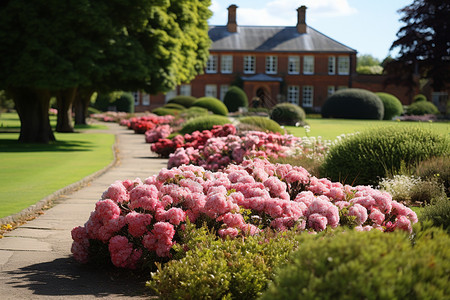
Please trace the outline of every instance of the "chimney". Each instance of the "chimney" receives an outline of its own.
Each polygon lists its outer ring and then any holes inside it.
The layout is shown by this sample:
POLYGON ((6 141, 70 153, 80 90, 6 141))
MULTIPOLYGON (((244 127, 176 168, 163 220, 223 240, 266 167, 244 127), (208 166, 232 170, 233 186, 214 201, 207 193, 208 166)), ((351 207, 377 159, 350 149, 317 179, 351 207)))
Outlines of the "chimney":
POLYGON ((306 27, 307 29, 306 22, 306 6, 302 6, 297 9, 298 15, 297 31, 302 34, 306 33, 306 27))
POLYGON ((228 19, 227 28, 228 32, 234 33, 237 32, 236 13, 237 6, 233 4, 228 7, 228 19))

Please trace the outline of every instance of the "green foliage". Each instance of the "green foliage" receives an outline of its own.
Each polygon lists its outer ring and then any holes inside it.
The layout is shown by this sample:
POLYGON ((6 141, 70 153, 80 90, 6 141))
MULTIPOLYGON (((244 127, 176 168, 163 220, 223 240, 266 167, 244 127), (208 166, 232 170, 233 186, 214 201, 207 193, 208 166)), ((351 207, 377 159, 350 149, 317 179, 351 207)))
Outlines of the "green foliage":
POLYGON ((94 103, 93 102, 93 107, 103 112, 107 112, 110 107, 114 106, 114 102, 115 100, 112 94, 108 93, 98 93, 98 94, 94 103))
POLYGON ((199 131, 208 130, 212 129, 214 125, 222 125, 229 124, 230 120, 226 117, 218 115, 207 115, 209 116, 204 116, 193 119, 187 122, 180 131, 181 134, 191 133, 198 130, 199 131))
POLYGON ((364 184, 377 184, 379 178, 385 177, 388 174, 397 174, 402 166, 411 167, 423 160, 436 156, 443 155, 450 152, 450 141, 449 137, 435 133, 433 131, 417 127, 403 127, 388 126, 370 130, 367 130, 344 139, 340 142, 332 146, 321 168, 321 175, 328 177, 333 181, 339 181, 347 183, 364 184))
POLYGON ((248 99, 246 93, 240 88, 236 86, 231 86, 225 95, 223 102, 227 108, 229 112, 234 112, 238 111, 240 107, 248 107, 248 99))
POLYGON ((88 116, 92 114, 100 114, 101 112, 101 111, 91 106, 89 106, 87 110, 88 110, 88 116))
POLYGON ((442 199, 447 199, 447 197, 443 184, 442 184, 434 178, 426 180, 422 180, 416 185, 412 188, 410 193, 411 197, 411 203, 428 204, 432 204, 437 202, 442 199))
POLYGON ((408 115, 417 115, 434 114, 436 115, 440 113, 439 112, 437 108, 433 103, 426 101, 418 101, 420 102, 415 102, 413 103, 407 108, 406 113, 408 115))
POLYGON ((380 93, 376 93, 376 94, 382 101, 384 109, 384 115, 383 119, 386 120, 391 120, 396 116, 400 116, 403 112, 403 108, 402 104, 398 98, 391 94, 379 92, 380 93))
POLYGON ((203 228, 194 230, 190 235, 186 248, 191 249, 184 253, 180 246, 178 249, 185 257, 179 260, 173 260, 167 263, 163 268, 159 267, 158 272, 152 273, 152 280, 147 283, 148 286, 157 291, 162 299, 256 299, 266 289, 268 284, 274 278, 274 269, 285 264, 290 253, 296 248, 297 244, 293 239, 295 232, 287 232, 278 234, 268 233, 257 236, 251 236, 244 239, 234 239, 218 240, 203 228))
POLYGON ((203 98, 198 98, 193 104, 192 106, 200 107, 205 108, 217 115, 227 116, 228 114, 228 110, 224 103, 219 100, 219 99, 212 97, 201 97, 203 98))
POLYGON ((284 134, 284 130, 282 129, 278 123, 266 117, 254 116, 247 116, 249 117, 244 117, 239 119, 239 123, 254 125, 258 127, 263 131, 267 131, 277 133, 284 134))
POLYGON ((123 93, 115 100, 115 104, 117 111, 122 112, 134 113, 134 98, 132 94, 130 93, 123 93))
POLYGON ((175 103, 183 106, 186 108, 187 108, 191 107, 194 102, 195 102, 196 98, 192 96, 179 95, 174 97, 168 101, 168 104, 173 103, 175 103))
POLYGON ((377 230, 366 232, 350 231, 315 235, 301 234, 299 240, 300 244, 299 249, 292 254, 292 261, 279 270, 278 275, 265 293, 261 299, 394 299, 445 299, 450 293, 449 279, 450 259, 450 237, 443 231, 437 228, 421 229, 412 242, 408 233, 403 232, 383 233, 377 230))
POLYGON ((177 116, 180 112, 180 110, 171 108, 161 107, 159 107, 154 109, 153 108, 152 113, 153 113, 160 116, 169 115, 177 116))
POLYGON ((419 162, 414 171, 415 175, 425 179, 432 179, 432 178, 436 179, 444 185, 447 195, 450 196, 450 156, 441 156, 439 157, 433 157, 429 159, 419 162))
POLYGON ((305 113, 303 109, 297 105, 289 103, 281 103, 274 106, 269 117, 276 122, 282 125, 289 125, 293 126, 299 122, 303 122, 305 118, 305 113))
POLYGON ((369 54, 362 54, 357 56, 357 67, 366 66, 380 66, 380 61, 376 58, 373 56, 369 54))
POLYGON ((413 102, 417 102, 428 101, 426 96, 422 94, 418 94, 414 96, 413 101, 413 102))
POLYGON ((168 103, 164 105, 164 108, 166 108, 178 110, 182 111, 186 109, 187 108, 182 105, 175 103, 168 103))
POLYGON ((450 199, 441 199, 432 205, 426 206, 421 213, 420 217, 424 220, 430 220, 434 226, 441 227, 449 233, 450 233, 450 199))
POLYGON ((382 74, 384 69, 383 68, 382 66, 378 65, 376 66, 361 66, 357 67, 356 72, 359 74, 382 74))
POLYGON ((322 107, 321 113, 324 118, 333 118, 356 119, 371 119, 382 120, 384 115, 384 110, 383 103, 377 95, 367 90, 350 88, 350 89, 339 90, 328 98, 322 107))
POLYGON ((5 91, 1 90, 0 91, 0 113, 1 113, 3 109, 8 110, 10 110, 14 108, 14 103, 12 99, 6 95, 5 91))

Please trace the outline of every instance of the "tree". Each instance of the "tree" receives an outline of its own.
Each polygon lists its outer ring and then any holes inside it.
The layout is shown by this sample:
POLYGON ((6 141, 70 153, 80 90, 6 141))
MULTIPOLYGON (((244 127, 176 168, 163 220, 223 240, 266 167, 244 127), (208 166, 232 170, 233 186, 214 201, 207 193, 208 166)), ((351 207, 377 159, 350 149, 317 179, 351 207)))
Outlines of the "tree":
POLYGON ((369 54, 364 54, 362 55, 358 55, 357 60, 357 65, 356 69, 357 73, 362 74, 382 74, 383 70, 383 68, 379 60, 373 56, 369 54))
POLYGON ((416 74, 423 78, 432 79, 432 87, 437 91, 442 90, 450 80, 450 2, 439 0, 416 0, 411 4, 398 11, 404 15, 400 20, 407 24, 401 27, 397 34, 397 40, 392 43, 391 50, 399 47, 399 56, 395 59, 386 64, 387 72, 398 82, 405 82, 411 85, 415 83, 413 76, 416 74))
POLYGON ((172 89, 181 82, 190 80, 201 71, 208 57, 209 39, 207 33, 207 20, 211 14, 209 10, 210 0, 188 0, 184 1, 150 0, 125 1, 121 0, 80 0, 76 1, 38 0, 30 2, 22 0, 11 0, 0 3, 0 80, 0 89, 11 91, 21 120, 21 132, 19 140, 26 142, 47 142, 55 139, 48 120, 48 108, 51 95, 57 95, 61 124, 70 124, 70 114, 73 101, 82 102, 80 111, 84 110, 93 90, 109 91, 116 90, 143 90, 149 93, 155 93, 172 89))

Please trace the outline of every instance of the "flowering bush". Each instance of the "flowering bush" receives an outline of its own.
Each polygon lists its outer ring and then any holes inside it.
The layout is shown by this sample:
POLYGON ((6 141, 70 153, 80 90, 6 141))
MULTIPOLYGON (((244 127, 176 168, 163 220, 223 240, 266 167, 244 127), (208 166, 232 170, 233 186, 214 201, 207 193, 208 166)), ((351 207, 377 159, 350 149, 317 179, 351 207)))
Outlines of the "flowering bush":
POLYGON ((110 111, 106 112, 97 114, 91 114, 90 117, 101 121, 108 122, 120 122, 125 119, 128 118, 129 114, 125 112, 117 112, 110 111))
POLYGON ((254 235, 267 228, 278 230, 293 228, 300 230, 319 231, 343 225, 353 227, 361 231, 368 231, 375 228, 381 231, 405 230, 411 232, 411 225, 417 221, 417 215, 409 208, 393 200, 390 194, 364 186, 353 187, 312 176, 303 168, 280 164, 272 164, 266 160, 257 158, 252 160, 245 160, 240 164, 232 164, 220 172, 207 171, 202 166, 184 165, 177 168, 163 169, 157 174, 142 181, 138 179, 134 180, 116 181, 106 190, 86 223, 72 230, 73 245, 72 252, 78 261, 87 262, 99 252, 107 253, 115 266, 134 269, 138 266, 147 266, 157 261, 167 261, 173 254, 172 246, 180 241, 179 236, 188 221, 199 225, 208 224, 209 228, 214 228, 221 238, 254 235))
POLYGON ((120 124, 129 128, 135 131, 134 133, 143 134, 149 130, 153 129, 159 124, 168 124, 174 121, 174 117, 169 115, 165 116, 160 116, 153 114, 137 117, 133 117, 129 119, 125 119, 121 120, 120 124))

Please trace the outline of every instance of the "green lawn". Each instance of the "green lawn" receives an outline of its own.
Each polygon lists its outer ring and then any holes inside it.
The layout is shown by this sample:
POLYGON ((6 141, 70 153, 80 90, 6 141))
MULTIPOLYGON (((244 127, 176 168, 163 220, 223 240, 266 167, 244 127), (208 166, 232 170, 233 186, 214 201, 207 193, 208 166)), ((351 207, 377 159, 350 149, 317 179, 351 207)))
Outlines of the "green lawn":
MULTIPOLYGON (((404 126, 416 126, 429 129, 444 134, 450 134, 450 122, 409 122, 367 120, 356 120, 334 119, 308 119, 307 117, 306 121, 310 126, 309 136, 320 136, 324 139, 334 140, 338 136, 342 134, 352 133, 378 127, 392 125, 401 127, 404 126)), ((306 135, 305 129, 303 127, 285 126, 288 132, 296 136, 302 137, 306 135)))
MULTIPOLYGON (((86 133, 67 133, 63 134, 55 133, 57 141, 48 145, 42 144, 22 144, 17 142, 18 132, 0 133, 0 183, 0 218, 16 213, 46 197, 55 191, 80 180, 108 165, 113 159, 112 146, 114 142, 114 135, 108 134, 86 133)), ((15 121, 13 115, 1 114, 0 119, 0 126, 3 122, 3 129, 8 124, 10 129, 15 121)))

